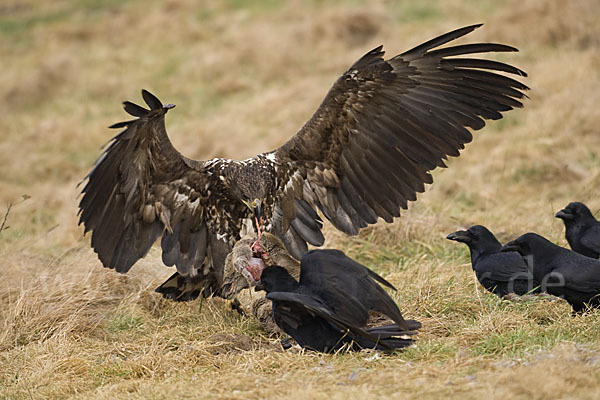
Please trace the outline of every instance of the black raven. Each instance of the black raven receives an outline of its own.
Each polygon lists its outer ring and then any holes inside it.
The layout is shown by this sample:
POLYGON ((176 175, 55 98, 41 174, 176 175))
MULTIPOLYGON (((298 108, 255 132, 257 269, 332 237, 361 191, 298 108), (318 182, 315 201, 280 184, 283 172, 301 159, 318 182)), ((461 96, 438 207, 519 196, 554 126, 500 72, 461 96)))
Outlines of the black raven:
POLYGON ((555 214, 555 217, 562 219, 565 225, 565 236, 572 250, 588 257, 599 258, 600 254, 600 222, 596 220, 589 209, 585 204, 578 202, 571 202, 566 207, 555 214))
POLYGON ((534 233, 527 233, 508 243, 503 247, 502 251, 517 251, 524 257, 531 257, 534 277, 541 284, 541 290, 565 299, 571 304, 574 312, 582 312, 588 307, 600 307, 600 261, 587 257, 565 248, 558 246, 539 235, 534 233))
POLYGON ((502 245, 486 227, 479 225, 474 225, 468 229, 454 232, 448 235, 447 239, 465 243, 470 248, 472 267, 480 283, 489 291, 501 297, 511 293, 521 295, 539 292, 539 282, 534 279, 532 274, 522 256, 516 252, 501 252, 502 245))
POLYGON ((302 257, 299 282, 293 278, 286 269, 278 266, 272 266, 265 268, 255 290, 265 290, 272 303, 274 320, 283 331, 293 337, 300 346, 309 349, 324 352, 331 352, 346 348, 350 350, 358 350, 362 348, 389 350, 408 346, 413 342, 409 335, 414 335, 421 325, 418 321, 405 320, 394 301, 377 282, 394 289, 390 283, 364 266, 346 256, 340 250, 312 250, 302 257), (377 312, 390 318, 395 323, 373 328, 366 328, 369 312, 377 312))

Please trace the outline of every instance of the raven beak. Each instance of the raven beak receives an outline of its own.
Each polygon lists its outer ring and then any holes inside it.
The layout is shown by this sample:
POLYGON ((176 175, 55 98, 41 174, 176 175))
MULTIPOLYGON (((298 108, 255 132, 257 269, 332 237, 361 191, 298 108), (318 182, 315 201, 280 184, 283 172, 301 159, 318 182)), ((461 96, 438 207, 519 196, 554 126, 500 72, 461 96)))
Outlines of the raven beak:
POLYGON ((469 235, 468 231, 466 231, 460 230, 449 234, 446 238, 449 240, 458 241, 456 242, 470 243, 472 240, 471 236, 469 235))
POLYGON ((255 287, 254 291, 256 292, 260 291, 264 291, 265 289, 261 282, 259 281, 257 285, 255 287))
POLYGON ((574 216, 570 211, 566 209, 562 209, 555 214, 555 217, 558 218, 565 220, 565 219, 569 220, 574 218, 574 216))
POLYGON ((500 250, 502 252, 510 252, 512 251, 519 252, 520 248, 520 247, 516 241, 514 240, 513 240, 504 245, 500 250))

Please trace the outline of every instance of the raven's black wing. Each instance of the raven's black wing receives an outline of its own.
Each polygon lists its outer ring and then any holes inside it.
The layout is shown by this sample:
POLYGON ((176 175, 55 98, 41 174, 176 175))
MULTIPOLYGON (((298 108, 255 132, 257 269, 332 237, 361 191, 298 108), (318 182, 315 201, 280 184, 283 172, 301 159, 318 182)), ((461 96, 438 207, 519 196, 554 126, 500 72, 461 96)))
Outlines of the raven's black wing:
POLYGON ((377 282, 393 288, 391 284, 377 274, 361 264, 346 256, 342 251, 328 249, 326 250, 313 250, 307 253, 301 260, 300 284, 309 288, 321 297, 336 314, 358 326, 365 326, 368 318, 368 310, 376 311, 386 315, 408 331, 409 328, 395 302, 377 282))
POLYGON ((270 300, 278 303, 278 313, 284 322, 292 327, 296 327, 302 322, 299 317, 305 312, 307 312, 330 322, 343 332, 350 332, 360 338, 366 339, 376 344, 380 340, 377 335, 371 334, 361 327, 356 325, 351 321, 345 319, 334 312, 322 302, 309 295, 291 292, 270 292, 266 297, 270 300))
POLYGON ((520 254, 516 252, 500 252, 480 257, 476 262, 474 269, 478 277, 482 276, 489 279, 500 282, 509 282, 516 279, 522 280, 527 279, 532 279, 533 275, 529 270, 527 265, 520 254))

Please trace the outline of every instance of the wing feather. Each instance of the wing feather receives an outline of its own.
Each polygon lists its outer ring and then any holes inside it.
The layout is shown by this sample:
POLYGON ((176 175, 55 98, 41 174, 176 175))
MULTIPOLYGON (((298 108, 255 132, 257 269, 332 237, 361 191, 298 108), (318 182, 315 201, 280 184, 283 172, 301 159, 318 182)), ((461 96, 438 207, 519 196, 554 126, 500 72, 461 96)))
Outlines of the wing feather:
POLYGON ((353 320, 349 320, 328 308, 327 305, 308 295, 290 292, 270 292, 266 297, 271 301, 280 303, 279 311, 282 317, 286 317, 284 321, 292 326, 298 323, 298 317, 296 314, 302 311, 306 312, 324 319, 335 325, 342 331, 349 331, 361 338, 367 339, 373 343, 380 343, 384 348, 392 349, 386 340, 380 340, 398 334, 399 328, 394 332, 387 331, 382 329, 381 333, 376 331, 372 333, 364 329, 363 326, 355 324, 353 320), (290 310, 285 311, 285 305, 291 305, 290 310))
POLYGON ((368 310, 376 311, 388 316, 404 329, 407 329, 407 325, 394 301, 377 282, 395 290, 394 286, 377 274, 361 264, 351 259, 339 250, 314 250, 307 253, 301 260, 300 284, 316 291, 336 314, 358 326, 365 326, 368 316, 368 310))
MULTIPOLYGON (((466 143, 472 140, 471 130, 483 129, 486 120, 502 119, 502 113, 521 106, 527 85, 502 73, 526 77, 521 69, 498 61, 464 57, 484 53, 517 51, 514 47, 495 43, 474 43, 440 47, 473 31, 482 25, 472 25, 441 35, 385 61, 382 46, 368 52, 350 67, 334 84, 314 114, 295 135, 272 154, 280 177, 279 189, 274 201, 278 204, 290 204, 288 198, 303 199, 315 210, 319 210, 339 229, 349 234, 357 234, 360 229, 377 221, 380 217, 389 222, 401 212, 432 180, 429 171, 444 166, 448 156, 458 156, 466 143), (293 178, 306 180, 302 191, 282 190, 293 178)), ((297 208, 287 208, 278 228, 283 232, 297 216, 297 208)), ((299 228, 301 238, 308 233, 299 228)))
MULTIPOLYGON (((215 246, 213 235, 209 235, 206 219, 213 201, 219 200, 219 195, 214 195, 210 201, 206 188, 215 185, 209 178, 209 171, 204 163, 185 158, 174 148, 168 138, 164 123, 165 114, 174 105, 165 105, 148 91, 143 90, 142 95, 149 109, 127 101, 123 103, 125 111, 139 118, 112 126, 126 128, 111 140, 91 171, 86 177, 87 181, 82 191, 83 196, 79 204, 80 224, 84 224, 85 232, 92 231, 91 244, 104 266, 125 273, 141 258, 145 256, 155 241, 162 236, 161 244, 163 262, 168 266, 175 265, 181 276, 194 276, 200 272, 210 274, 211 285, 219 274, 211 263, 217 253, 220 260, 222 250, 213 249, 207 258, 210 248, 215 246)), ((212 231, 223 234, 219 229, 219 219, 229 211, 226 205, 213 211, 212 231)))

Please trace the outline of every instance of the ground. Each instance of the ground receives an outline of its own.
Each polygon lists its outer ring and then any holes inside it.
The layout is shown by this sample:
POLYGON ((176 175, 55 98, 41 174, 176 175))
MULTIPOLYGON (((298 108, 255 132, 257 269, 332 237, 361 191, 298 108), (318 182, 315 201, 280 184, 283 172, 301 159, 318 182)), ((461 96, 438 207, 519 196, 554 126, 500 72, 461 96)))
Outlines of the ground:
POLYGON ((600 207, 600 53, 599 2, 592 0, 561 2, 551 0, 413 1, 191 1, 3 0, 0 4, 0 110, 0 225, 6 216, 0 236, 0 398, 240 398, 465 398, 598 398, 600 391, 600 311, 572 318, 564 301, 503 302, 481 289, 471 271, 466 246, 445 240, 447 233, 478 223, 486 225, 504 241, 533 230, 565 246, 562 223, 552 215, 572 200, 585 201, 595 213, 600 207), (460 157, 434 173, 435 183, 393 224, 380 223, 350 238, 326 226, 327 246, 341 249, 381 274, 399 289, 393 295, 406 316, 423 322, 416 346, 391 355, 366 352, 328 355, 280 350, 277 339, 263 333, 257 323, 230 312, 221 300, 178 304, 160 299, 152 290, 173 272, 161 265, 159 250, 155 248, 125 276, 103 268, 77 225, 77 186, 100 152, 99 147, 115 133, 105 127, 126 117, 119 104, 124 99, 139 101, 142 87, 179 106, 168 114, 167 126, 175 146, 191 158, 204 159, 216 156, 245 158, 280 145, 309 118, 336 77, 364 53, 382 43, 390 57, 447 30, 479 22, 486 24, 469 38, 518 46, 521 52, 497 56, 529 72, 524 82, 532 88, 524 107, 479 131, 460 157))

